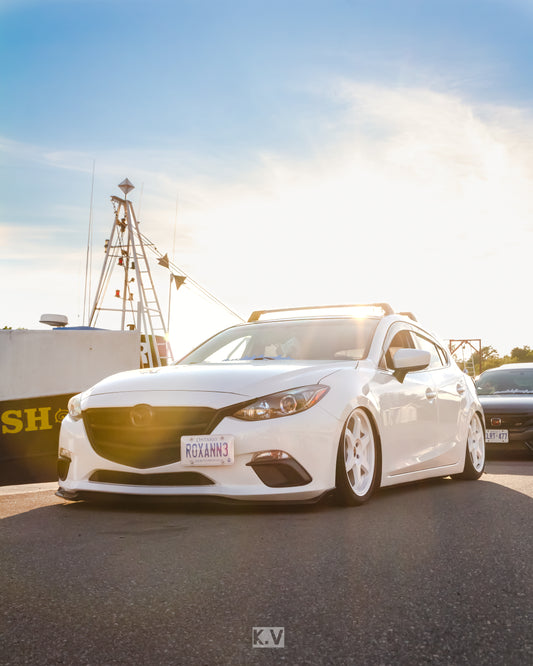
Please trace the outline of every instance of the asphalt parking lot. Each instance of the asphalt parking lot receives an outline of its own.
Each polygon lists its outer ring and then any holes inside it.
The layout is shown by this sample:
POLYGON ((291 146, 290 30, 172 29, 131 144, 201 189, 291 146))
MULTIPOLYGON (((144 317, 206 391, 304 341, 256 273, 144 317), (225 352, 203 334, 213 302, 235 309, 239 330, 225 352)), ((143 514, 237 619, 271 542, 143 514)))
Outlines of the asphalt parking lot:
POLYGON ((382 490, 366 507, 343 509, 329 499, 314 507, 233 507, 202 504, 110 504, 68 503, 54 495, 54 483, 0 489, 0 540, 2 607, 0 614, 0 664, 272 664, 533 664, 532 616, 533 582, 531 555, 533 551, 533 460, 527 458, 490 459, 483 479, 474 483, 442 479, 382 490))

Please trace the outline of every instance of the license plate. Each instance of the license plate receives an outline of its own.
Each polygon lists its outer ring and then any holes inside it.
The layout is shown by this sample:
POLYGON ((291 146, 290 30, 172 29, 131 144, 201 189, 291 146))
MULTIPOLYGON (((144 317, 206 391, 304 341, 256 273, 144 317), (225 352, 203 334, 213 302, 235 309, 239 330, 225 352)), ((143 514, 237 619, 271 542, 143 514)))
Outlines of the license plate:
POLYGON ((234 436, 212 435, 200 435, 196 436, 181 436, 181 462, 187 465, 198 466, 205 465, 232 465, 234 462, 234 436))
POLYGON ((488 443, 508 443, 509 439, 508 430, 496 429, 487 429, 486 434, 485 441, 488 443))

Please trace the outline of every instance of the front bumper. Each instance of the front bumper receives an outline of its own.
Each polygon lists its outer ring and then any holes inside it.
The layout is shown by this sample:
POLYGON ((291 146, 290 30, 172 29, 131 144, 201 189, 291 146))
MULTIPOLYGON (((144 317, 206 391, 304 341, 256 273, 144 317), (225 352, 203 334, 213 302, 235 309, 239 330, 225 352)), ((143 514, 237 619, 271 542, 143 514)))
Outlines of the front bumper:
POLYGON ((69 499, 77 499, 100 494, 111 494, 115 496, 194 497, 217 498, 255 502, 268 501, 314 501, 334 487, 337 448, 343 424, 318 406, 299 414, 267 421, 247 422, 226 416, 217 426, 211 434, 233 435, 235 443, 235 464, 193 467, 180 461, 144 469, 134 468, 102 457, 91 446, 82 420, 74 421, 68 416, 63 420, 59 443, 59 496, 69 499), (254 454, 269 450, 284 451, 291 459, 280 462, 279 467, 274 463, 253 464, 254 454))
MULTIPOLYGON (((509 422, 509 417, 501 417, 502 424, 496 428, 492 423, 492 418, 500 418, 498 414, 487 414, 485 411, 485 430, 503 429, 508 431, 508 442, 486 442, 486 448, 487 452, 502 452, 506 451, 521 452, 527 452, 533 455, 533 428, 529 422, 527 425, 516 425, 509 422)), ((521 421, 526 421, 525 416, 521 421)))
POLYGON ((486 442, 486 449, 487 453, 503 453, 507 451, 515 453, 527 453, 533 456, 533 433, 531 433, 527 439, 523 439, 509 436, 509 441, 506 443, 486 442))

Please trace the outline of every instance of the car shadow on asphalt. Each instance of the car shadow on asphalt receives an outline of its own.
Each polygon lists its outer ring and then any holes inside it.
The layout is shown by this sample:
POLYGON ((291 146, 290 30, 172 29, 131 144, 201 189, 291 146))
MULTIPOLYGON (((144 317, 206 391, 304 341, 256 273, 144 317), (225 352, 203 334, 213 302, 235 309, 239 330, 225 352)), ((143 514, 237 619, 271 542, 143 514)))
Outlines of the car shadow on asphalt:
MULTIPOLYGON (((49 492, 36 494, 31 511, 51 512, 70 515, 99 514, 103 516, 113 513, 148 515, 228 515, 312 515, 345 511, 361 517, 373 512, 372 507, 379 511, 387 509, 387 504, 395 506, 400 502, 433 501, 433 496, 453 497, 478 494, 478 485, 482 490, 483 497, 505 491, 514 492, 491 480, 491 476, 508 475, 533 476, 533 462, 527 453, 511 457, 491 457, 487 459, 486 473, 479 482, 460 481, 448 477, 422 480, 396 486, 381 488, 365 505, 358 507, 346 507, 339 502, 333 490, 316 501, 304 503, 300 502, 246 502, 221 498, 128 496, 110 495, 77 501, 66 501, 54 496, 49 492), (50 500, 40 505, 37 495, 48 496, 50 500)), ((13 495, 11 502, 17 502, 13 495)), ((523 497, 529 496, 517 493, 523 497)))

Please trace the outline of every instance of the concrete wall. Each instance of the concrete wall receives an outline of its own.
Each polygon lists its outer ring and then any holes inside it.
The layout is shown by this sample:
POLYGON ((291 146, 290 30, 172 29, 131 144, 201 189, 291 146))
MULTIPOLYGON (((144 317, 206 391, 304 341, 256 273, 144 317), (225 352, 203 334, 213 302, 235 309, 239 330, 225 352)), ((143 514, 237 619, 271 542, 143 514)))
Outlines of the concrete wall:
POLYGON ((139 368, 140 360, 140 334, 135 331, 77 330, 0 330, 0 400, 54 395, 81 392, 106 376, 121 371, 139 368))

